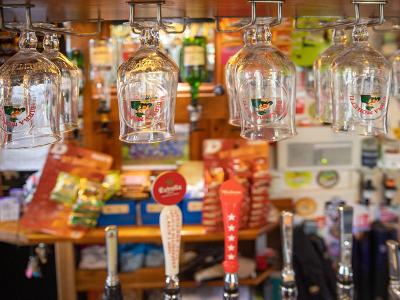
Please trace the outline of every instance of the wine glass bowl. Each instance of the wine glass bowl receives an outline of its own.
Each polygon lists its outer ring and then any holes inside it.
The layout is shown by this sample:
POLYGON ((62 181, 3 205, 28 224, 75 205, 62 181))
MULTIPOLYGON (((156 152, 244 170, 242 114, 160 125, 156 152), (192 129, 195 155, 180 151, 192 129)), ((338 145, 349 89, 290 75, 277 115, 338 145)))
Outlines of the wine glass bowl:
POLYGON ((77 66, 76 66, 64 55, 59 50, 59 41, 56 33, 46 33, 43 42, 44 49, 43 54, 58 67, 61 73, 60 95, 61 99, 60 106, 60 130, 62 133, 71 131, 78 128, 78 110, 79 92, 80 72, 77 66))
POLYGON ((248 139, 276 141, 292 137, 296 134, 295 125, 295 102, 296 72, 294 64, 280 51, 271 45, 271 32, 267 25, 262 24, 256 26, 256 40, 250 51, 241 59, 236 68, 236 78, 235 82, 237 95, 240 106, 241 124, 241 137, 248 139))
POLYGON ((369 46, 368 41, 368 33, 366 25, 356 25, 353 30, 353 42, 348 49, 333 61, 332 68, 333 128, 334 132, 348 132, 363 135, 373 136, 387 133, 387 112, 391 80, 391 66, 384 56, 369 46))
POLYGON ((141 46, 134 56, 119 67, 117 84, 119 104, 120 126, 120 140, 129 143, 151 143, 164 141, 173 138, 174 134, 174 118, 178 76, 179 68, 166 54, 159 49, 158 28, 144 28, 141 34, 141 46))
POLYGON ((61 74, 56 65, 36 50, 37 40, 35 33, 29 30, 23 30, 20 35, 20 42, 19 40, 20 51, 13 56, 0 67, 0 128, 3 132, 4 138, 2 142, 2 147, 10 149, 21 148, 28 148, 46 145, 54 143, 61 139, 60 130, 60 102, 59 91, 61 78, 61 74))

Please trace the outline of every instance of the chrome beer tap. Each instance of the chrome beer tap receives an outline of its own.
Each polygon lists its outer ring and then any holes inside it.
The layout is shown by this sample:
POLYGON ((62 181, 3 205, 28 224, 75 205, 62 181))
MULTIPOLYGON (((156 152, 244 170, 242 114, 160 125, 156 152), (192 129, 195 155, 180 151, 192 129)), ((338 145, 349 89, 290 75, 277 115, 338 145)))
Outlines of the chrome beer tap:
POLYGON ((339 215, 340 237, 340 258, 338 270, 337 275, 337 299, 342 300, 352 300, 354 296, 353 274, 352 265, 352 253, 353 237, 352 232, 353 212, 353 208, 347 205, 343 205, 338 208, 339 215))
POLYGON ((386 243, 388 248, 388 253, 389 275, 389 281, 388 292, 389 300, 400 300, 400 281, 399 258, 399 243, 389 239, 386 243))
POLYGON ((281 212, 281 226, 282 248, 283 264, 283 268, 281 272, 281 296, 283 300, 296 300, 298 295, 295 279, 295 273, 293 267, 293 213, 285 211, 281 212))

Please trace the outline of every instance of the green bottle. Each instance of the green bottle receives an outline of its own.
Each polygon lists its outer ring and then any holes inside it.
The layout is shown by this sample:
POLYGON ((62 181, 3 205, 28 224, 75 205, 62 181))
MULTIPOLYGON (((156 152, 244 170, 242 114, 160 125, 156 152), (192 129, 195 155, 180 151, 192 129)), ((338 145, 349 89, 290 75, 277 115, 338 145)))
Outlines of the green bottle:
POLYGON ((193 37, 188 37, 184 39, 180 56, 180 73, 181 79, 189 84, 191 88, 191 103, 188 108, 192 127, 192 130, 196 129, 201 113, 201 108, 198 102, 199 87, 207 78, 207 71, 206 64, 207 60, 206 51, 207 39, 203 36, 197 36, 193 37))

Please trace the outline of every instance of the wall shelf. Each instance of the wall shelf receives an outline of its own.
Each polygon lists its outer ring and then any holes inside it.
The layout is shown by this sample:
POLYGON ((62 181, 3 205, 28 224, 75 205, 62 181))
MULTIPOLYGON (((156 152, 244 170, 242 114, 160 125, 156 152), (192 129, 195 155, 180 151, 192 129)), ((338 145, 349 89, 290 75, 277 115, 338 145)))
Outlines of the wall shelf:
MULTIPOLYGON (((28 229, 21 226, 16 222, 5 222, 0 224, 0 241, 20 245, 29 245, 41 243, 53 243, 65 241, 71 242, 74 244, 101 244, 105 242, 104 232, 104 228, 96 228, 88 232, 85 236, 80 239, 69 239, 52 235, 32 232, 28 229)), ((121 226, 119 229, 119 243, 133 243, 146 242, 161 243, 160 231, 158 226, 121 226)), ((203 226, 199 225, 184 225, 182 229, 182 242, 199 242, 222 241, 224 237, 223 232, 207 232, 203 226)), ((243 241, 254 240, 260 235, 271 231, 278 227, 278 223, 272 223, 258 229, 247 229, 239 231, 239 240, 243 241)))
MULTIPOLYGON (((119 275, 122 287, 125 289, 141 289, 164 288, 165 284, 165 276, 163 268, 142 268, 133 272, 121 273, 119 275)), ((106 271, 100 270, 76 270, 76 288, 78 292, 97 291, 102 290, 106 276, 106 271)), ((252 286, 257 286, 270 276, 277 269, 273 268, 269 268, 262 272, 258 273, 256 277, 239 280, 241 285, 252 286)), ((195 287, 200 285, 217 286, 223 286, 223 279, 220 280, 215 280, 203 283, 198 283, 192 280, 182 280, 179 285, 184 288, 195 287)))

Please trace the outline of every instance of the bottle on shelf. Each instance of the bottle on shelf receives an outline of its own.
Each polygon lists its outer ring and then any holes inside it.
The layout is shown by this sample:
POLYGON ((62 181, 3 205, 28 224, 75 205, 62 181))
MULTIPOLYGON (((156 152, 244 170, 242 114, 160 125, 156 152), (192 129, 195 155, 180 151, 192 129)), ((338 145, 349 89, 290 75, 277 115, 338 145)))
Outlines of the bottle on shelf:
POLYGON ((399 257, 399 243, 393 240, 389 240, 385 243, 387 244, 388 252, 389 275, 389 279, 388 292, 389 300, 400 300, 400 280, 399 257))
POLYGON ((339 213, 340 239, 340 257, 337 274, 337 300, 352 300, 354 296, 353 274, 352 265, 352 251, 353 237, 352 232, 353 224, 353 208, 349 206, 345 205, 338 208, 339 213))
POLYGON ((184 38, 180 58, 180 75, 181 79, 190 85, 191 103, 188 107, 190 121, 192 130, 196 130, 198 121, 200 120, 202 108, 198 102, 199 87, 207 78, 207 70, 206 63, 207 59, 206 54, 207 53, 206 49, 207 41, 204 36, 195 36, 193 37, 188 37, 184 38))
POLYGON ((119 280, 118 271, 118 231, 117 226, 108 226, 105 230, 106 245, 107 253, 107 276, 103 296, 103 300, 123 300, 121 285, 119 280))
POLYGON ((281 228, 282 246, 283 268, 281 274, 282 283, 281 284, 281 296, 283 300, 296 300, 298 293, 296 284, 295 279, 295 273, 293 267, 293 213, 285 211, 281 212, 281 220, 280 218, 281 228))

